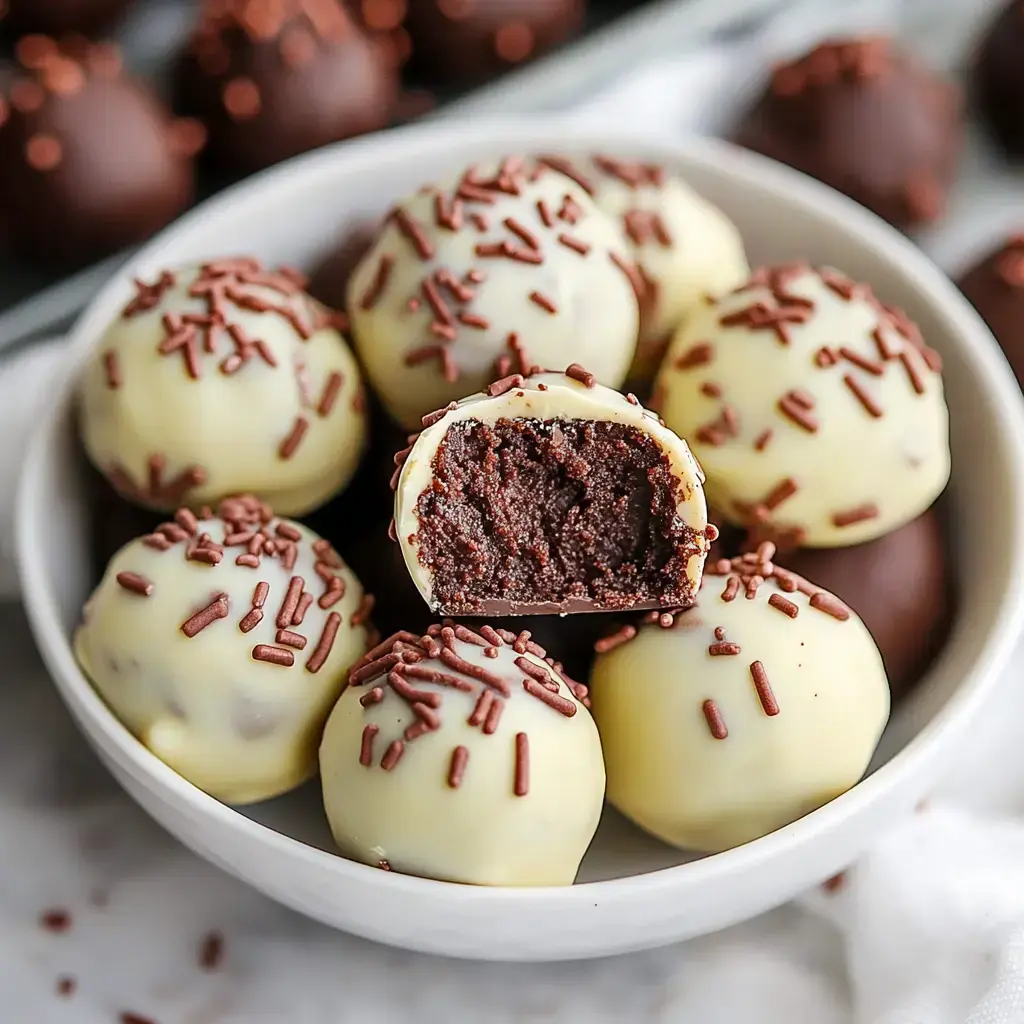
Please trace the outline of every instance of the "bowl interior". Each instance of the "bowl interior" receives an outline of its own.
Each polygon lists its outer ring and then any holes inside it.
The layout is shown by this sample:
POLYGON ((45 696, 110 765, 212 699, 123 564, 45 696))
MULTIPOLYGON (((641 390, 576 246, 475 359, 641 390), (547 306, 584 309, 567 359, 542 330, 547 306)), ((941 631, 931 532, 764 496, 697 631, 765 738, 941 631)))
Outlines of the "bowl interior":
MULTIPOLYGON (((1022 581, 1022 423, 1020 395, 988 333, 938 270, 908 242, 828 190, 722 143, 705 142, 664 145, 574 133, 562 126, 515 124, 482 128, 415 129, 327 150, 262 175, 201 207, 143 251, 129 271, 142 277, 167 266, 239 252, 310 269, 328 249, 345 225, 357 226, 382 215, 396 197, 475 160, 514 151, 613 151, 673 167, 739 225, 754 264, 802 259, 830 264, 872 284, 882 300, 905 307, 943 358, 952 425, 953 481, 946 497, 956 568, 959 614, 946 648, 926 680, 894 714, 872 766, 873 773, 934 737, 954 718, 972 713, 1017 627, 1022 581)), ((126 733, 110 715, 73 664, 68 641, 93 580, 89 546, 89 515, 82 461, 72 427, 72 383, 77 366, 130 291, 127 274, 101 292, 76 328, 65 379, 54 390, 22 484, 20 546, 27 600, 33 620, 65 698, 95 743, 123 748, 135 771, 150 777, 152 786, 170 785, 166 770, 126 733)), ((581 882, 624 878, 683 864, 690 858, 642 834, 614 813, 608 813, 582 869, 581 882)), ((332 850, 315 783, 289 796, 236 812, 313 848, 332 850)), ((882 791, 885 770, 850 794, 753 846, 766 856, 779 841, 786 845, 856 808, 856 790, 882 791)), ((212 801, 197 792, 192 795, 199 813, 212 801)))

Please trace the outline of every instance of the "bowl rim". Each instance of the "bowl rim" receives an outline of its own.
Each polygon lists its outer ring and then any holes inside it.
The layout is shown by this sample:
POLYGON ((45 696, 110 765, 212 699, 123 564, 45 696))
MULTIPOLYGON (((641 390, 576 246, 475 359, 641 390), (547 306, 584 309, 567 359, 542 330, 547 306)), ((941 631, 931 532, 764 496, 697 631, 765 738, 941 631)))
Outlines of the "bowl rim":
POLYGON ((988 329, 948 277, 906 237, 851 200, 803 174, 718 139, 690 137, 657 141, 642 133, 574 125, 569 117, 548 115, 415 125, 327 147, 268 169, 203 202, 139 250, 94 297, 70 333, 68 367, 55 384, 31 441, 19 480, 16 507, 16 552, 24 605, 42 657, 61 694, 87 732, 99 736, 140 784, 152 793, 244 841, 347 878, 350 882, 438 900, 449 899, 497 910, 509 901, 563 908, 668 894, 684 883, 696 887, 723 876, 742 874, 812 843, 844 821, 863 812, 936 761, 941 749, 966 732, 999 677, 1024 626, 1024 407, 1016 381, 988 329), (203 217, 226 216, 280 187, 297 191, 300 182, 346 165, 346 173, 400 153, 411 162, 418 148, 434 152, 446 143, 462 144, 472 135, 483 150, 643 150, 670 163, 683 159, 712 173, 726 166, 733 181, 784 193, 842 234, 852 235, 882 263, 899 264, 925 300, 958 337, 1005 437, 1014 507, 1011 532, 1005 539, 1007 575, 997 606, 987 616, 984 650, 937 713, 892 757, 852 789, 787 826, 742 846, 679 865, 565 887, 480 887, 382 871, 282 834, 196 788, 157 758, 118 721, 79 669, 52 590, 44 584, 43 538, 34 498, 45 466, 44 455, 61 432, 82 357, 90 346, 92 321, 118 296, 125 281, 158 265, 162 250, 186 238, 203 217))

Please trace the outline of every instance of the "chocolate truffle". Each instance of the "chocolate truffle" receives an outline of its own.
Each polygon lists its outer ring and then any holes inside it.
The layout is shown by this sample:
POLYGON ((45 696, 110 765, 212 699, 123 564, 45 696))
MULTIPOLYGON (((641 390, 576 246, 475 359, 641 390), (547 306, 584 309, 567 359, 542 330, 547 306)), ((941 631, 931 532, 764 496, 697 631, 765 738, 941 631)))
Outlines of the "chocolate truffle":
POLYGON ((707 298, 743 284, 750 272, 738 229, 722 212, 691 189, 681 178, 662 167, 601 154, 573 162, 561 157, 547 158, 553 167, 560 168, 589 193, 598 207, 621 225, 642 282, 640 343, 628 378, 633 385, 650 385, 673 333, 707 298))
POLYGON ((387 126, 397 91, 397 74, 380 49, 353 22, 338 0, 284 0, 270 5, 259 0, 207 0, 178 69, 177 87, 178 105, 182 111, 203 120, 210 132, 210 155, 223 169, 243 173, 253 172, 325 144, 387 126))
POLYGON ((867 285, 854 282, 834 269, 793 265, 760 269, 745 286, 696 312, 675 337, 658 379, 655 403, 671 429, 688 440, 707 474, 707 500, 738 525, 767 527, 785 543, 824 547, 858 544, 885 534, 923 513, 943 489, 949 476, 948 416, 938 358, 903 311, 881 304, 867 285))
POLYGON ((582 363, 604 384, 615 387, 623 382, 636 348, 639 319, 635 271, 618 225, 600 211, 580 186, 552 168, 513 157, 487 169, 471 167, 447 186, 423 188, 393 209, 376 244, 350 280, 349 306, 358 354, 375 389, 393 418, 408 430, 418 429, 421 416, 515 371, 582 363))
POLYGON ((585 0, 410 0, 406 24, 410 35, 417 64, 438 81, 456 85, 467 85, 485 80, 519 65, 568 40, 581 28, 586 8, 585 0))
POLYGON ((316 299, 332 309, 342 310, 346 308, 349 282, 357 267, 374 245, 380 230, 379 226, 365 225, 352 230, 346 230, 339 239, 336 247, 329 251, 311 273, 308 288, 309 293, 316 299))
POLYGON ((38 32, 61 36, 77 33, 91 35, 108 28, 130 7, 133 0, 6 0, 0 7, 0 28, 16 35, 38 32))
POLYGON ((718 533, 707 521, 701 471, 684 443, 634 400, 595 383, 592 375, 572 365, 564 374, 513 375, 425 420, 427 426, 406 451, 397 454, 395 528, 410 575, 433 612, 456 615, 520 615, 685 606, 693 602, 709 543, 718 533))
POLYGON ((972 83, 978 107, 996 140, 1010 156, 1019 157, 1024 154, 1024 1, 1012 0, 1001 9, 988 28, 978 49, 973 66, 972 83))
POLYGON ((33 258, 64 264, 83 263, 150 237, 185 209, 193 199, 193 156, 203 143, 204 133, 196 122, 174 120, 146 85, 122 74, 119 52, 108 44, 89 44, 82 40, 60 45, 45 36, 28 36, 17 44, 19 61, 0 98, 0 213, 14 248, 33 258))
POLYGON ((376 866, 442 880, 479 885, 550 886, 571 884, 599 822, 606 781, 599 736, 585 705, 587 688, 569 684, 546 659, 545 651, 526 637, 485 626, 478 628, 432 626, 424 636, 402 631, 375 648, 349 673, 349 684, 328 720, 319 754, 325 809, 338 846, 352 858, 376 866))
POLYGON ((958 282, 960 288, 993 333, 1019 382, 1024 382, 1024 234, 1010 237, 1005 244, 989 253, 965 273, 958 282))
POLYGON ((156 274, 148 280, 136 280, 123 310, 99 339, 81 380, 81 432, 87 455, 121 494, 138 503, 166 511, 184 503, 194 508, 236 493, 253 492, 288 514, 300 515, 320 505, 345 486, 356 470, 366 435, 365 399, 358 369, 332 314, 302 291, 302 277, 292 270, 266 270, 253 258, 233 258, 156 274))
POLYGON ((784 555, 785 565, 832 591, 861 616, 880 650, 895 700, 910 690, 927 668, 945 640, 950 622, 952 591, 940 518, 934 511, 929 511, 904 526, 866 544, 831 550, 800 550, 784 555))
POLYGON ((961 116, 959 96, 952 84, 924 68, 884 37, 824 42, 796 61, 776 66, 766 91, 741 121, 736 140, 751 149, 796 168, 850 196, 896 226, 908 228, 933 221, 942 214, 961 146, 961 116))
POLYGON ((597 658, 590 689, 606 762, 609 802, 638 825, 672 845, 715 853, 754 840, 799 818, 851 788, 863 776, 889 716, 889 693, 881 658, 865 625, 834 596, 773 565, 771 544, 754 555, 708 566, 696 607, 632 634, 628 629, 597 658))
POLYGON ((114 714, 159 758, 198 787, 226 802, 240 804, 263 800, 292 789, 314 773, 319 732, 345 681, 348 667, 367 650, 369 598, 330 545, 298 523, 276 518, 262 502, 246 497, 224 501, 215 516, 182 510, 154 533, 130 543, 115 556, 87 605, 74 644, 81 667, 114 714))

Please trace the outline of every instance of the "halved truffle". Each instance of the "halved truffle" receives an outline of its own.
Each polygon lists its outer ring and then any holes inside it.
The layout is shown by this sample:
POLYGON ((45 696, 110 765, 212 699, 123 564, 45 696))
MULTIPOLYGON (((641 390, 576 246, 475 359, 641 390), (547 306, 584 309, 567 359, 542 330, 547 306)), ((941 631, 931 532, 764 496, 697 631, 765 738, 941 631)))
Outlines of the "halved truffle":
POLYGON ((506 377, 482 392, 425 418, 425 428, 397 458, 395 532, 413 580, 433 611, 455 615, 524 615, 689 606, 694 599, 709 544, 718 531, 707 523, 702 474, 687 445, 633 398, 596 384, 592 375, 574 364, 565 372, 506 377))

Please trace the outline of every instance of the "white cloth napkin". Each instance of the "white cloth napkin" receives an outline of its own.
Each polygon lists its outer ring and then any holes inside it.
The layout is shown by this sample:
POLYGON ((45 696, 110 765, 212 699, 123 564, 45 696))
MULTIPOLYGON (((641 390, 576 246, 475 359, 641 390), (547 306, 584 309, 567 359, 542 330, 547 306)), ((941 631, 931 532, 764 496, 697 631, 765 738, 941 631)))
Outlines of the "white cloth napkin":
MULTIPOLYGON (((212 903, 223 919, 257 920, 265 940, 246 949, 251 962, 245 991, 232 991, 231 1010, 215 1017, 218 1022, 338 1021, 375 1018, 391 1021, 646 1021, 679 1024, 1009 1024, 1024 1022, 1024 817, 1024 766, 1017 723, 1024 721, 1018 658, 971 743, 954 762, 932 805, 882 838, 833 891, 812 892, 796 904, 713 937, 664 950, 587 965, 510 967, 441 963, 429 957, 388 952, 295 920, 171 847, 161 847, 161 874, 175 882, 173 895, 159 887, 137 892, 121 923, 128 936, 146 931, 149 916, 175 904, 178 915, 203 919, 197 908, 212 903), (322 999, 324 978, 337 972, 353 1016, 322 999), (274 977, 295 991, 289 1011, 275 1012, 274 977), (303 948, 284 976, 270 968, 298 942, 303 948), (391 965, 387 984, 379 984, 385 962, 391 965)), ((792 6, 757 37, 647 67, 574 113, 606 124, 617 120, 661 136, 688 131, 717 133, 758 85, 766 59, 800 49, 829 30, 905 29, 912 17, 915 41, 935 59, 948 60, 951 43, 963 50, 992 0, 862 0, 857 4, 810 1, 792 6)), ((50 342, 0 364, 0 596, 16 592, 11 567, 11 495, 36 403, 57 369, 61 343, 50 342)), ((27 845, 53 828, 26 812, 20 826, 27 845)), ((32 978, 12 961, 3 990, 22 989, 32 978)), ((138 953, 138 985, 156 969, 138 953)), ((0 802, 12 796, 9 781, 0 785, 0 802)))

